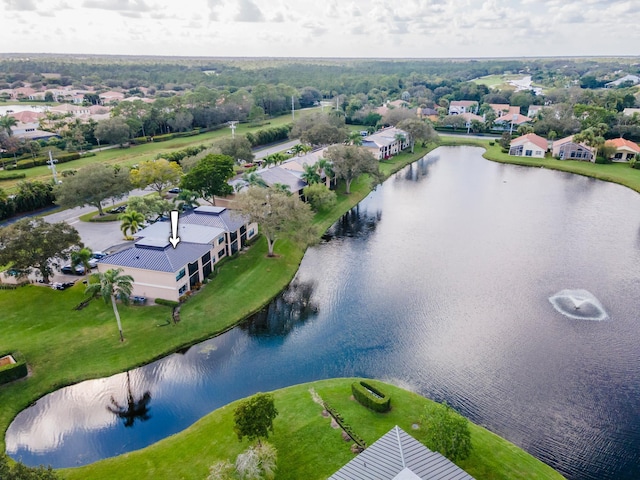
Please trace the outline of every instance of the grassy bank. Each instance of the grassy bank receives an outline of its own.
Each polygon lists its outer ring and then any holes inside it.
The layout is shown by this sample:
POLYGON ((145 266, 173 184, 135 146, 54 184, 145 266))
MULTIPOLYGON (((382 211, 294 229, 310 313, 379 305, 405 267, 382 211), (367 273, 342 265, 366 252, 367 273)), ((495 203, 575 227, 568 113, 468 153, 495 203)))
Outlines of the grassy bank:
MULTIPOLYGON (((149 362, 185 346, 213 336, 229 328, 264 306, 290 282, 296 272, 304 252, 285 241, 279 241, 276 247, 277 258, 266 258, 266 242, 261 238, 252 247, 221 267, 216 278, 182 307, 179 325, 166 325, 170 311, 165 307, 121 307, 123 327, 127 341, 120 344, 112 309, 101 301, 95 301, 82 311, 72 310, 83 298, 84 287, 80 284, 68 290, 58 291, 41 286, 29 286, 14 290, 0 290, 0 308, 3 314, 0 318, 0 351, 20 350, 25 356, 32 372, 30 378, 0 387, 0 445, 4 450, 4 435, 9 424, 17 413, 50 391, 85 379, 106 376, 149 362)), ((366 177, 352 183, 352 193, 345 196, 343 188, 338 190, 338 203, 332 210, 316 217, 315 222, 322 232, 369 193, 370 187, 366 177)), ((417 149, 415 154, 402 154, 382 163, 382 168, 389 174, 424 155, 429 149, 417 149)))
MULTIPOLYGON (((397 425, 420 440, 424 434, 424 425, 416 430, 411 425, 420 422, 420 414, 433 408, 434 403, 418 395, 388 384, 371 382, 392 397, 392 410, 385 414, 375 413, 361 406, 351 398, 350 384, 355 379, 330 379, 291 387, 275 391, 274 396, 279 415, 274 422, 274 432, 269 440, 278 450, 277 478, 282 480, 325 479, 353 458, 350 448, 351 443, 342 440, 339 430, 331 429, 329 419, 321 415, 322 408, 313 401, 309 391, 311 387, 326 401, 339 411, 347 423, 370 445, 393 427, 397 425)), ((246 440, 240 443, 233 431, 233 411, 238 402, 234 402, 211 413, 184 431, 144 449, 79 468, 63 470, 62 475, 69 480, 127 478, 148 479, 206 479, 209 466, 219 460, 232 460, 249 445, 246 440)), ((473 448, 471 456, 458 464, 477 479, 513 480, 522 479, 559 479, 564 478, 546 465, 510 443, 479 426, 470 424, 473 448)))
POLYGON ((521 157, 511 156, 502 152, 499 144, 490 145, 490 140, 471 139, 452 136, 442 136, 441 145, 449 145, 453 146, 464 145, 478 146, 486 149, 484 157, 493 161, 518 165, 545 168, 578 174, 626 186, 640 193, 640 170, 634 169, 627 163, 598 164, 582 161, 559 160, 549 157, 541 158, 521 157))

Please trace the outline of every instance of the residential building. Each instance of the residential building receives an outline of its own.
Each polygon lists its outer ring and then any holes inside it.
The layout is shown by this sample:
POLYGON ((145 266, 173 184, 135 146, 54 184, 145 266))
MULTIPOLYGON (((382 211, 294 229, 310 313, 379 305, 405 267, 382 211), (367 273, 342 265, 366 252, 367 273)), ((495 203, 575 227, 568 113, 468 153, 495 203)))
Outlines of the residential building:
POLYGON ((450 102, 448 112, 449 115, 456 115, 469 112, 472 113, 477 113, 478 107, 478 101, 460 100, 455 100, 450 102))
POLYGON ((112 102, 117 102, 124 99, 125 97, 124 93, 119 92, 115 91, 109 91, 99 94, 99 97, 103 104, 108 104, 112 102))
POLYGON ((578 143, 573 141, 573 135, 565 138, 554 141, 552 145, 552 156, 561 160, 577 160, 594 161, 594 150, 583 143, 578 143))
POLYGON ((533 118, 545 107, 542 105, 530 105, 528 109, 527 116, 531 118, 533 118))
POLYGON ((363 138, 362 146, 372 152, 377 159, 382 160, 399 153, 409 145, 408 134, 402 130, 394 127, 387 127, 363 138))
POLYGON ((516 130, 521 125, 527 124, 531 123, 532 119, 527 116, 520 114, 512 113, 514 114, 506 114, 501 117, 497 118, 494 122, 494 129, 500 129, 505 131, 509 130, 510 131, 516 130))
POLYGON ((199 207, 180 218, 177 235, 181 239, 175 248, 170 244, 171 226, 170 222, 157 222, 135 234, 136 240, 132 247, 107 256, 98 261, 98 271, 102 272, 114 268, 120 268, 134 279, 132 294, 152 299, 159 298, 176 301, 189 290, 193 290, 208 276, 212 273, 216 263, 226 256, 235 253, 258 233, 256 223, 247 224, 240 215, 232 215, 227 209, 220 207, 199 207))
POLYGON ((280 166, 269 168, 265 168, 255 172, 256 174, 260 176, 269 187, 272 187, 277 184, 283 185, 287 186, 290 192, 302 196, 302 191, 307 185, 307 183, 301 179, 301 172, 284 168, 280 166))
POLYGON ((74 105, 65 103, 49 108, 49 111, 53 113, 64 114, 72 114, 77 117, 84 115, 89 115, 91 112, 89 107, 85 107, 78 105, 74 105))
POLYGON ((511 113, 512 114, 516 113, 520 114, 520 107, 512 107, 508 104, 489 104, 489 105, 493 111, 497 118, 502 117, 503 115, 511 113))
POLYGON ((640 77, 635 75, 626 75, 614 81, 604 84, 605 88, 614 88, 624 83, 628 82, 633 85, 637 85, 640 81, 640 77))
POLYGON ((444 480, 473 480, 473 477, 442 455, 427 448, 399 427, 397 425, 358 455, 330 477, 329 480, 427 480, 433 479, 444 480))
POLYGON ((628 161, 636 157, 636 155, 640 155, 640 146, 632 141, 627 140, 623 138, 617 138, 605 142, 605 145, 615 148, 615 152, 611 158, 613 161, 620 162, 628 161))
POLYGON ((539 158, 543 158, 548 148, 548 144, 547 140, 533 133, 530 133, 513 139, 510 144, 509 155, 516 156, 522 156, 539 158))
POLYGON ((640 115, 640 108, 625 108, 623 111, 623 115, 626 116, 632 116, 635 114, 636 114, 640 115))

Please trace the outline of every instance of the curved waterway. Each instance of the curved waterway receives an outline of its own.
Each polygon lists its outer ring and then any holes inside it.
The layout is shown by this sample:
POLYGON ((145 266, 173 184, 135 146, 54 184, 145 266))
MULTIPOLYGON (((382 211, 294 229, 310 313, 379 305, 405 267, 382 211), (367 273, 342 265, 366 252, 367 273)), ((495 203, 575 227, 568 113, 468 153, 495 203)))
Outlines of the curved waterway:
POLYGON ((393 176, 330 229, 323 242, 307 251, 293 285, 265 311, 225 334, 131 372, 82 383, 51 393, 17 416, 5 435, 8 454, 29 464, 50 464, 55 467, 76 466, 137 449, 180 431, 214 409, 244 396, 312 380, 340 376, 378 377, 448 403, 473 420, 512 441, 572 479, 640 479, 640 237, 640 196, 625 187, 565 173, 493 163, 483 159, 481 148, 445 146, 393 176), (551 303, 552 296, 564 310, 600 306, 607 315, 593 316, 565 315, 551 303))

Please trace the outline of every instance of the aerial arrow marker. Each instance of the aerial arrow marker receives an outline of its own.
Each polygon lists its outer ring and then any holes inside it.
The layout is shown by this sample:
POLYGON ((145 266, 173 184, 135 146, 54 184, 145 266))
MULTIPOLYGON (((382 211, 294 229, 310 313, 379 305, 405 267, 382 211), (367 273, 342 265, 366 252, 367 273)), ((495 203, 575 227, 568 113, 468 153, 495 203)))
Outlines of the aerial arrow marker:
POLYGON ((179 211, 175 210, 170 211, 171 235, 169 240, 175 250, 177 245, 180 241, 180 237, 177 236, 178 226, 178 219, 179 211))

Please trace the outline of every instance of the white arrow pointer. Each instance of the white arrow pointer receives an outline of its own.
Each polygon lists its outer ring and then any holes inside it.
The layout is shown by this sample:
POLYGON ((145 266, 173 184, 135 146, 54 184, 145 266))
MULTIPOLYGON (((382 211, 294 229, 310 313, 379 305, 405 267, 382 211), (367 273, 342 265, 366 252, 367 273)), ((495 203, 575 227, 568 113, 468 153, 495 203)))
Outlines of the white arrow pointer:
POLYGON ((177 245, 180 241, 180 237, 177 236, 178 226, 178 221, 179 211, 175 210, 170 211, 171 233, 169 240, 175 250, 177 245))

